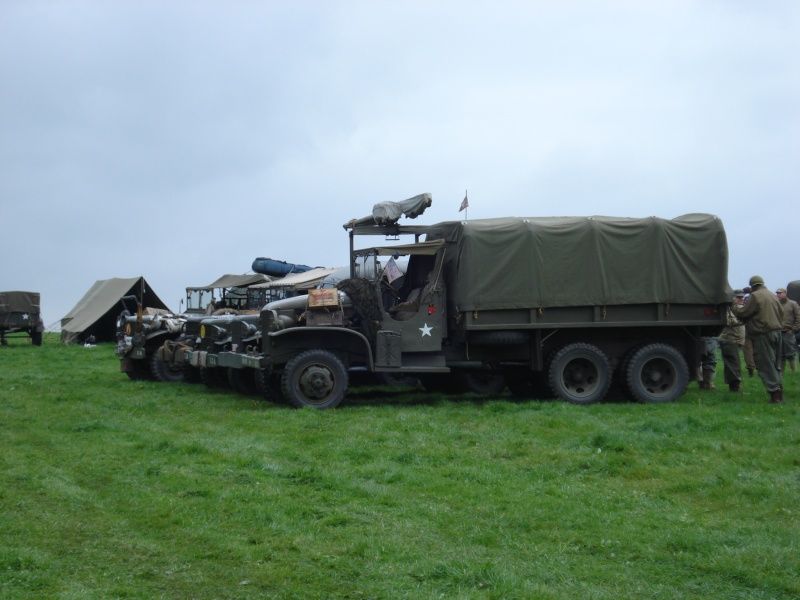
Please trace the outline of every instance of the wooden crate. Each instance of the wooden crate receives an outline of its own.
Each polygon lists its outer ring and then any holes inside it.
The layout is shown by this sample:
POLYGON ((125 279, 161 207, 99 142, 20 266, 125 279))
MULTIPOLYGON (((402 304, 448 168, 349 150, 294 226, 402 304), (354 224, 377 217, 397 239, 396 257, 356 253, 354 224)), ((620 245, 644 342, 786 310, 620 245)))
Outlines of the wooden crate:
POLYGON ((329 288, 325 289, 312 289, 308 291, 308 309, 333 308, 338 308, 340 304, 338 292, 337 288, 329 288))

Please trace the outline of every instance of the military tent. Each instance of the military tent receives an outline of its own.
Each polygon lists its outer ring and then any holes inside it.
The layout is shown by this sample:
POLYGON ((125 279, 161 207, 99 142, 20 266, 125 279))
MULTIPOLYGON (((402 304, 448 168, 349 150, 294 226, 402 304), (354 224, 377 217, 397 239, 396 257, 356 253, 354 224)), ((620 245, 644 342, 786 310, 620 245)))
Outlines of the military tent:
POLYGON ((94 284, 79 301, 61 320, 61 341, 66 344, 82 342, 90 336, 94 336, 97 342, 108 342, 116 340, 116 319, 123 310, 135 310, 137 301, 150 312, 158 311, 169 312, 167 307, 150 287, 142 276, 133 278, 114 278, 106 280, 98 280, 94 284), (136 301, 130 299, 125 305, 122 300, 125 296, 136 296, 136 301))

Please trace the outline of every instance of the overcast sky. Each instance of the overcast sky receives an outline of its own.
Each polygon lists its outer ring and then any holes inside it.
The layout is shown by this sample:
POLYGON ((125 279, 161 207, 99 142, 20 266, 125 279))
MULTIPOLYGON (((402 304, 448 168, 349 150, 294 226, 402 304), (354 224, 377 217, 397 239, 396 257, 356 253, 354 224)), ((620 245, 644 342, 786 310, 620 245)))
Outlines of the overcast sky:
POLYGON ((348 243, 342 223, 369 214, 374 203, 431 192, 434 205, 416 222, 429 223, 464 218, 458 207, 468 189, 468 217, 601 215, 670 218, 697 211, 720 216, 729 237, 731 286, 741 287, 753 273, 763 275, 770 290, 800 278, 798 234, 800 183, 800 6, 795 0, 465 1, 144 1, 0 0, 0 289, 40 291, 45 324, 58 323, 97 279, 144 276, 169 308, 176 310, 187 286, 208 284, 224 273, 246 273, 259 255, 314 266, 345 266, 348 243))

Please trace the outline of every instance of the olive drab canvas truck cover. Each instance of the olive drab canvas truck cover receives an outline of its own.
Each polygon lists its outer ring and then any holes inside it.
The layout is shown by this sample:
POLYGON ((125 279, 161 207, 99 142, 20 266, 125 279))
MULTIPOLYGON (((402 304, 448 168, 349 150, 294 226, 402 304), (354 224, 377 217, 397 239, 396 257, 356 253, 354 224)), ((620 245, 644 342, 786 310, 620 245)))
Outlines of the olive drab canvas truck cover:
POLYGON ((14 291, 8 292, 0 292, 0 316, 4 317, 12 313, 34 313, 38 315, 40 311, 40 294, 35 292, 14 291))
POLYGON ((717 304, 729 302, 732 292, 727 282, 728 264, 727 240, 721 220, 710 214, 689 214, 676 218, 563 217, 507 218, 446 222, 432 227, 441 230, 447 245, 444 260, 450 306, 457 311, 471 311, 583 306, 605 306, 648 303, 717 304))
POLYGON ((20 291, 5 291, 0 293, 0 339, 5 346, 6 342, 5 337, 6 333, 27 332, 35 345, 41 345, 44 328, 40 313, 40 294, 36 292, 20 291))

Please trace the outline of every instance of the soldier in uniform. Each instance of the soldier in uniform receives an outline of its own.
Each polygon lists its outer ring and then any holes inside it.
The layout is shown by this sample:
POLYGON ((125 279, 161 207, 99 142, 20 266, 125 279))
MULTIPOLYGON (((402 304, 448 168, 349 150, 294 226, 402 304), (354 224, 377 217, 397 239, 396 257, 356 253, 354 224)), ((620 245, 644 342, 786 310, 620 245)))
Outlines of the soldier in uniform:
POLYGON ((701 357, 701 362, 698 371, 698 384, 701 390, 717 390, 714 384, 714 380, 716 375, 716 366, 717 362, 716 355, 716 350, 718 346, 718 340, 714 337, 703 337, 702 340, 704 349, 701 357))
MULTIPOLYGON (((734 316, 733 310, 729 308, 726 317, 726 325, 720 335, 719 339, 724 369, 724 380, 731 392, 741 392, 742 373, 741 368, 741 354, 745 341, 745 324, 734 316)), ((744 290, 734 290, 734 299, 744 300, 744 290)))
POLYGON ((756 367, 765 388, 770 395, 770 403, 780 403, 784 401, 780 368, 782 343, 781 332, 783 328, 783 312, 779 299, 766 288, 763 278, 757 275, 750 278, 751 295, 745 304, 743 298, 735 298, 732 308, 734 315, 745 323, 753 343, 756 367))
POLYGON ((785 288, 777 288, 776 295, 782 307, 784 312, 782 335, 782 371, 784 374, 787 360, 793 373, 797 373, 796 348, 796 342, 795 335, 800 329, 800 307, 796 301, 789 299, 785 288))
MULTIPOLYGON (((750 378, 754 377, 755 369, 755 364, 752 340, 751 339, 746 329, 745 332, 745 344, 743 350, 745 364, 750 378)), ((746 302, 752 290, 748 285, 743 289, 744 295, 744 302, 746 302)))

